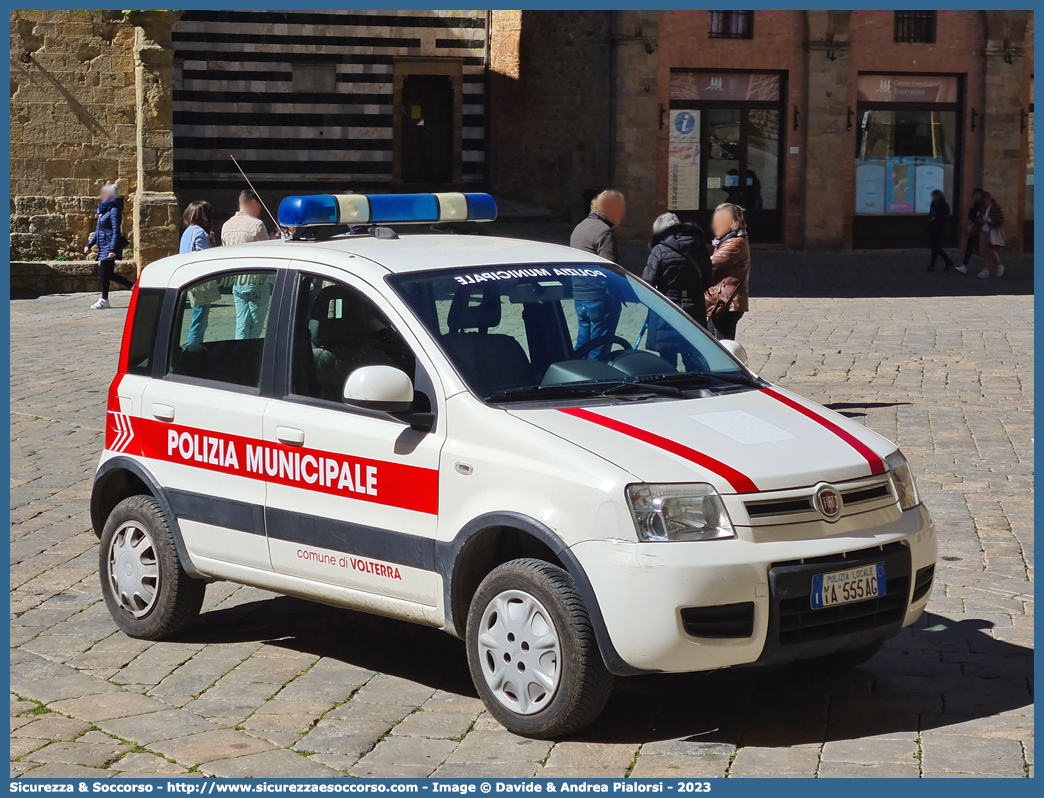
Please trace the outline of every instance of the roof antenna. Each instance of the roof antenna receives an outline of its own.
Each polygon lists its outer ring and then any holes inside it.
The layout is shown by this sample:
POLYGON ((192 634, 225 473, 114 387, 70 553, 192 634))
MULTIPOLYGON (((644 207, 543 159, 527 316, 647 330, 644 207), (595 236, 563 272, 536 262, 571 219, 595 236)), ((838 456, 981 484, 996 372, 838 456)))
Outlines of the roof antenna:
POLYGON ((278 232, 282 240, 286 240, 290 238, 290 234, 282 227, 263 201, 251 182, 234 157, 230 153, 230 157, 254 194, 275 225, 278 232))

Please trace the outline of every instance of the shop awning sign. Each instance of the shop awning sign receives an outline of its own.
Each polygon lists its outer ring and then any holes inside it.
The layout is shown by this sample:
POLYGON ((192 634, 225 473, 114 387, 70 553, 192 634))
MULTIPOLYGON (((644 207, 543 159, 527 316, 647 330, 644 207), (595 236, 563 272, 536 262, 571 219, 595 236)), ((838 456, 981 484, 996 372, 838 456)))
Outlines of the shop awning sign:
POLYGON ((858 76, 857 85, 858 98, 860 102, 911 103, 936 103, 943 104, 956 103, 958 99, 958 78, 954 76, 933 75, 917 76, 909 75, 863 74, 858 76))

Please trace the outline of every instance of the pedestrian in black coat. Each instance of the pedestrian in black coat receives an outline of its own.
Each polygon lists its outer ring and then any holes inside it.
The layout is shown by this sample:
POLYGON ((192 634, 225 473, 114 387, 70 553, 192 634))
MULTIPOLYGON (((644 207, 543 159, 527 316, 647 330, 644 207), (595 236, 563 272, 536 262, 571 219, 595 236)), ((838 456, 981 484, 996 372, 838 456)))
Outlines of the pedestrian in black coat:
MULTIPOLYGON (((643 279, 678 305, 698 324, 706 328, 707 322, 703 294, 713 284, 713 268, 702 229, 694 223, 682 222, 674 213, 664 213, 654 221, 649 257, 643 275, 643 279)), ((679 353, 688 368, 693 368, 687 363, 690 348, 679 333, 654 314, 649 314, 647 347, 674 363, 679 353)))
POLYGON ((950 209, 941 190, 934 190, 931 195, 932 199, 929 211, 929 223, 928 228, 931 239, 931 259, 927 271, 934 271, 937 258, 941 257, 945 263, 944 270, 948 270, 955 264, 942 247, 942 240, 946 233, 950 216, 950 209))
POLYGON ((703 297, 703 292, 713 284, 713 268, 707 248, 704 232, 695 223, 681 222, 674 213, 665 213, 658 217, 654 223, 649 255, 643 275, 644 280, 679 305, 699 324, 706 327, 706 319, 703 297))

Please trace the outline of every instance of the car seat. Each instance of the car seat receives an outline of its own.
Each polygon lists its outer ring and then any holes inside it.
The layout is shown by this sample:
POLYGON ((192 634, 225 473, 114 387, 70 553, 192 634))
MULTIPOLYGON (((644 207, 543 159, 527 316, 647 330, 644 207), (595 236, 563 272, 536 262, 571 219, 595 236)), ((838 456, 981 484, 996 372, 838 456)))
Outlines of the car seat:
POLYGON ((443 338, 443 342, 465 380, 483 397, 502 391, 534 384, 532 365, 520 343, 510 335, 489 333, 489 329, 497 327, 501 320, 501 296, 494 285, 461 287, 455 291, 448 315, 449 332, 443 338))

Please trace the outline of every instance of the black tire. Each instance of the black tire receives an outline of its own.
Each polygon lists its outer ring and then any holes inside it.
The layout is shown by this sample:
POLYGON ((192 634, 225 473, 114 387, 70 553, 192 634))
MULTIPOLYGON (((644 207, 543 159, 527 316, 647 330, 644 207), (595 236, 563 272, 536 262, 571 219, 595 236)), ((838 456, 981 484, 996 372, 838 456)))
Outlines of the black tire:
MULTIPOLYGON (((181 564, 170 529, 158 502, 150 496, 139 495, 125 499, 114 508, 107 519, 102 533, 99 557, 101 586, 106 605, 112 618, 120 629, 131 637, 158 641, 173 636, 191 624, 199 614, 204 599, 206 582, 188 577, 181 564), (152 603, 140 602, 137 613, 125 606, 118 596, 110 574, 110 553, 113 549, 113 542, 119 533, 122 539, 135 534, 140 542, 142 533, 149 538, 151 552, 147 561, 155 564, 156 580, 148 579, 154 586, 152 603)), ((133 596, 129 603, 134 606, 133 596)))
POLYGON ((544 561, 526 558, 509 561, 490 572, 480 584, 473 598, 468 614, 466 640, 469 667, 477 690, 490 713, 509 731, 527 737, 542 739, 557 738, 579 730, 593 722, 603 710, 612 692, 613 677, 607 670, 598 648, 587 609, 571 577, 562 568, 544 561), (546 609, 559 640, 558 683, 550 700, 534 714, 521 714, 506 706, 487 683, 479 646, 479 637, 484 613, 493 600, 506 591, 518 591, 534 598, 546 609))

